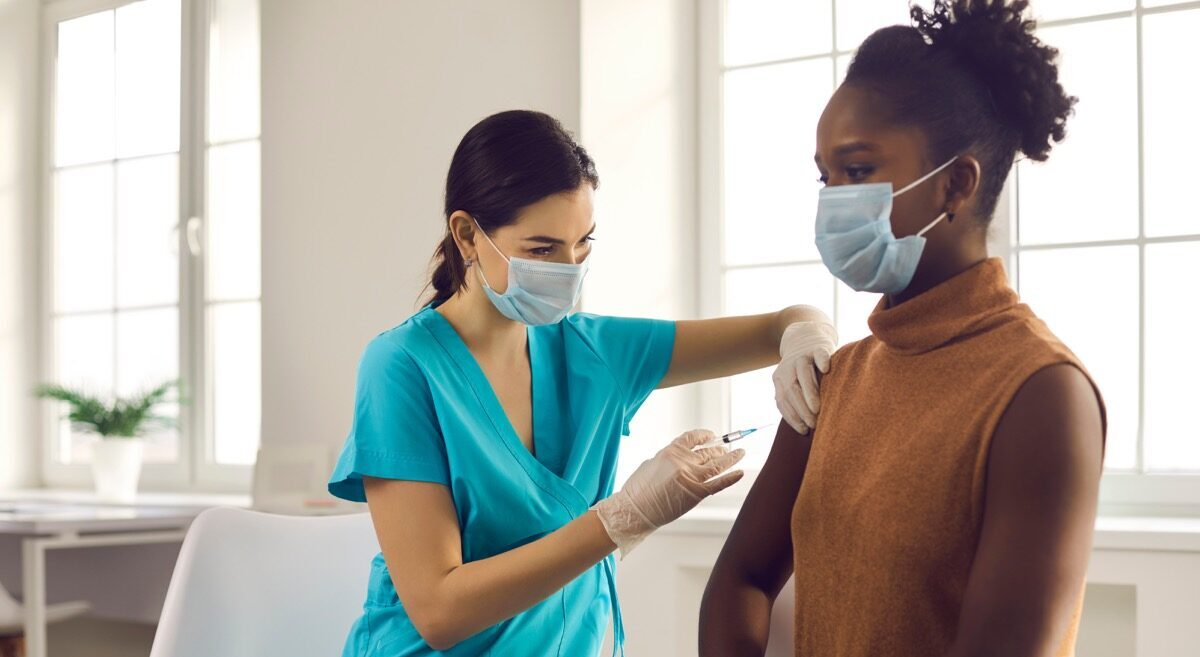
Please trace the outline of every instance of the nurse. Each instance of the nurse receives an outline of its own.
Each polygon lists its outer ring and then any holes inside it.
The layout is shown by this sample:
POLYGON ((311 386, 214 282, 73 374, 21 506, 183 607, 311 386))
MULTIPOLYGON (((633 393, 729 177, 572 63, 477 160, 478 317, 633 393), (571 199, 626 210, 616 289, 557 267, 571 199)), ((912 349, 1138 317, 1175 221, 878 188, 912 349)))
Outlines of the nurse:
POLYGON ((694 430, 669 441, 613 493, 618 447, 634 415, 652 390, 741 373, 780 362, 775 374, 777 404, 789 424, 802 434, 814 425, 818 406, 817 371, 825 371, 837 337, 828 319, 815 308, 793 307, 766 315, 677 322, 572 314, 588 266, 594 231, 593 194, 599 180, 592 159, 551 116, 531 111, 509 111, 486 118, 467 132, 452 158, 445 194, 446 235, 435 253, 431 303, 403 323, 374 337, 359 362, 353 424, 328 488, 335 496, 368 504, 382 550, 372 562, 363 614, 350 629, 344 656, 596 655, 611 618, 617 647, 624 637, 615 587, 613 551, 628 554, 644 537, 740 479, 741 471, 731 471, 743 452, 704 446, 714 435, 694 430))

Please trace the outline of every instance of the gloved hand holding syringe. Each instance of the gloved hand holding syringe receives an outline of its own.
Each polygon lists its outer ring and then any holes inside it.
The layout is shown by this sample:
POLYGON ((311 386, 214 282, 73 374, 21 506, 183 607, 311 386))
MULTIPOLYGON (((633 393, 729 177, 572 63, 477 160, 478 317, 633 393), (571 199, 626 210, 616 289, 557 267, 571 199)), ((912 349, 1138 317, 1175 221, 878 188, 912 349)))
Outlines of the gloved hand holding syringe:
POLYGON ((637 468, 619 491, 592 506, 610 538, 619 548, 622 558, 654 530, 678 518, 693 508, 703 499, 735 484, 743 475, 742 470, 728 471, 745 456, 745 449, 703 451, 703 448, 726 445, 772 425, 732 431, 720 437, 707 430, 694 430, 682 434, 637 468))

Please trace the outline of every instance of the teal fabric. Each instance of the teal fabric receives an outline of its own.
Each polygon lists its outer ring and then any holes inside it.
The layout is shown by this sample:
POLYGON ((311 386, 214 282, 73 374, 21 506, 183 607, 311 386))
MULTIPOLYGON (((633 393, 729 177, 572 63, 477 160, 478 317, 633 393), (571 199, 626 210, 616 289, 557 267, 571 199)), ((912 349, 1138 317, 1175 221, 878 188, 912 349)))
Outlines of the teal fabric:
MULTIPOLYGON (((468 562, 483 559, 531 542, 563 526, 612 493, 620 435, 627 435, 630 419, 666 374, 674 343, 674 322, 574 314, 556 324, 528 328, 535 456, 522 445, 481 369, 450 323, 429 306, 399 326, 377 335, 366 348, 359 366, 353 425, 329 484, 330 493, 345 499, 364 502, 362 476, 430 482, 447 486, 452 494, 462 535, 463 559, 468 562)), ((570 657, 596 655, 611 618, 619 641, 623 638, 611 556, 529 610, 485 630, 446 651, 435 651, 420 638, 398 598, 381 553, 371 564, 363 615, 352 625, 343 657, 478 656, 564 655, 570 657)))

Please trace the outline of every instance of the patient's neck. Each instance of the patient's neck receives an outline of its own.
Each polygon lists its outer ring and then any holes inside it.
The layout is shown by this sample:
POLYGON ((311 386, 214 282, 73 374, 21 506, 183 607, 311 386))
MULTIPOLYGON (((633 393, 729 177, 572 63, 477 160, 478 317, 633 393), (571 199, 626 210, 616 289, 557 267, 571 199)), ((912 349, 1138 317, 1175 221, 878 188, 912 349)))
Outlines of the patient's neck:
POLYGON ((955 277, 989 258, 985 247, 984 249, 960 253, 950 258, 943 258, 939 261, 928 261, 923 259, 910 285, 903 292, 886 296, 889 309, 912 299, 955 277))

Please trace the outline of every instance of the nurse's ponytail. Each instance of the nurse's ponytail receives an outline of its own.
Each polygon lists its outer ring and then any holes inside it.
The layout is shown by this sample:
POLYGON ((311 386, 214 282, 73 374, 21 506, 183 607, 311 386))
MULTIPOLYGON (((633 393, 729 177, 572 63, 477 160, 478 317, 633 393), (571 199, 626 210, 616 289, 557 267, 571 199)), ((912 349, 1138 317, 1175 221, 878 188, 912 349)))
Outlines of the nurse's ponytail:
POLYGON ((425 289, 433 288, 432 296, 425 301, 439 303, 448 299, 459 289, 465 285, 466 275, 466 266, 453 237, 447 228, 446 233, 434 253, 432 264, 432 273, 425 289))
POLYGON ((556 119, 544 113, 525 110, 512 110, 486 117, 469 130, 459 144, 452 159, 447 177, 444 208, 445 234, 434 253, 429 284, 433 292, 425 301, 440 303, 468 285, 467 269, 447 222, 453 213, 461 210, 473 216, 484 231, 489 233, 515 221, 521 209, 554 194, 573 191, 585 183, 597 187, 598 177, 593 160, 556 119))

